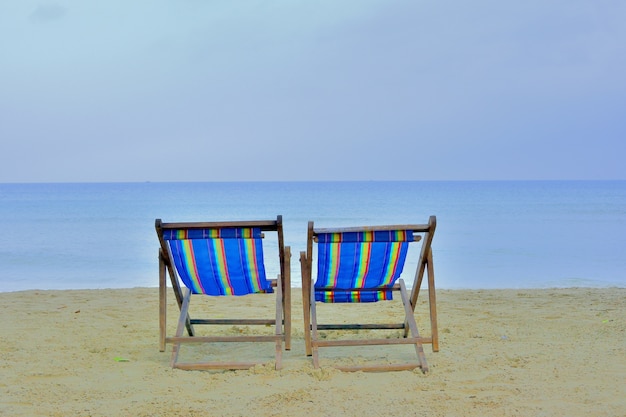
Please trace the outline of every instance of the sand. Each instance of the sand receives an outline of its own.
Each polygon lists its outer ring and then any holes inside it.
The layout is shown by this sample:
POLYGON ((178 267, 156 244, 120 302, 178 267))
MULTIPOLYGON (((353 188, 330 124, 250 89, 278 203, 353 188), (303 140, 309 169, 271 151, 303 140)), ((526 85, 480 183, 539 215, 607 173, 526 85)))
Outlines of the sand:
MULTIPOLYGON (((329 366, 345 360, 359 361, 414 358, 414 350, 406 346, 388 353, 377 347, 362 351, 352 347, 321 350, 322 369, 315 370, 304 353, 300 291, 294 291, 294 348, 284 354, 284 370, 273 370, 271 344, 210 350, 195 346, 185 347, 185 355, 205 353, 228 359, 230 354, 243 358, 267 358, 270 363, 244 371, 184 371, 169 368, 170 350, 162 354, 158 349, 158 289, 151 288, 119 290, 31 291, 0 294, 0 416, 329 416, 346 415, 375 416, 626 416, 626 289, 557 289, 541 290, 437 291, 441 350, 434 354, 428 344, 425 348, 431 371, 426 375, 418 371, 375 373, 342 373, 329 366)), ((256 315, 273 311, 264 305, 265 296, 253 296, 237 301, 253 308, 256 315)), ((394 301, 367 314, 378 317, 401 307, 394 301)), ((218 311, 226 317, 243 306, 220 302, 218 311)), ((424 304, 418 307, 418 320, 422 333, 427 333, 424 304)), ((247 328, 228 328, 219 330, 226 333, 249 332, 247 328)), ((173 329, 175 306, 171 306, 169 327, 173 329)), ((326 314, 339 314, 331 309, 326 314)))

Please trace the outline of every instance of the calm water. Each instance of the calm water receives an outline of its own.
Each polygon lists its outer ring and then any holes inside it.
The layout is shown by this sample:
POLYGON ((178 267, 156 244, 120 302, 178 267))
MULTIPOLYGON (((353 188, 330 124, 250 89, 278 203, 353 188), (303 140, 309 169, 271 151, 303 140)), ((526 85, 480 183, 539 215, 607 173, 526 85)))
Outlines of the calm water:
MULTIPOLYGON (((436 279, 439 288, 532 288, 586 286, 591 287, 626 286, 626 181, 568 181, 520 182, 371 182, 175 183, 49 184, 0 184, 0 292, 34 289, 114 288, 157 285, 157 240, 154 228, 155 217, 170 221, 189 221, 275 218, 278 213, 284 216, 286 245, 292 246, 292 279, 295 287, 300 285, 298 253, 305 248, 307 220, 314 220, 318 226, 333 226, 394 223, 425 223, 431 214, 437 215, 438 225, 433 245, 436 279)), ((269 273, 277 271, 277 264, 268 261, 269 273)), ((410 258, 406 268, 414 267, 414 258, 410 258)))

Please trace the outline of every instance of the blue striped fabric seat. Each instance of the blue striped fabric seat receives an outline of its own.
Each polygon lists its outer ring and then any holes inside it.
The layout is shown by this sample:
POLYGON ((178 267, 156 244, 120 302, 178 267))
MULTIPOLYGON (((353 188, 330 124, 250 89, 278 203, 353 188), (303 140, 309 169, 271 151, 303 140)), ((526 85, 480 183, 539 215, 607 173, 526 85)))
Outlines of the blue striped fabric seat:
POLYGON ((402 230, 396 231, 325 233, 318 234, 318 273, 315 285, 315 300, 323 302, 373 302, 392 299, 392 291, 380 291, 381 287, 392 287, 402 272, 408 248, 408 242, 413 241, 413 232, 402 230), (366 289, 378 289, 369 291, 366 289))
POLYGON ((260 292, 272 292, 271 286, 266 277, 263 259, 263 248, 261 240, 261 230, 257 228, 225 228, 223 229, 192 229, 182 230, 172 229, 164 231, 163 238, 167 243, 177 271, 184 285, 196 294, 221 295, 243 295, 260 292))

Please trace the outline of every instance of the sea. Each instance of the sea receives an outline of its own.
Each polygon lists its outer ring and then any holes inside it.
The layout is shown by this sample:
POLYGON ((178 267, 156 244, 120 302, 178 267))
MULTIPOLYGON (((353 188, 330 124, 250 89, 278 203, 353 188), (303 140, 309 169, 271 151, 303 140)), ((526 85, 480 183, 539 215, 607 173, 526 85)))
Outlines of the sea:
MULTIPOLYGON (((626 287, 626 181, 380 181, 336 182, 55 183, 0 183, 0 292, 59 289, 88 289, 158 287, 158 242, 154 224, 157 217, 165 222, 275 219, 278 214, 283 216, 286 245, 290 246, 292 286, 301 287, 299 252, 305 250, 307 223, 312 220, 318 227, 427 223, 429 216, 436 215, 437 227, 432 246, 436 287, 442 289, 549 288, 578 287, 626 287)), ((278 273, 275 238, 268 235, 265 255, 268 274, 278 273)), ((412 283, 418 248, 409 253, 405 271, 405 282, 412 283)))

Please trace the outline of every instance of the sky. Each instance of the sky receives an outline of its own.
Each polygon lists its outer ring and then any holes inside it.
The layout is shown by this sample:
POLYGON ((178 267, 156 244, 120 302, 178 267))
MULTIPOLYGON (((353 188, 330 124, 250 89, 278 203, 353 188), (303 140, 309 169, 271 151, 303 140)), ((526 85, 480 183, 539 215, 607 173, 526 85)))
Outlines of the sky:
POLYGON ((235 181, 397 180, 626 180, 626 2, 622 0, 435 1, 417 0, 92 0, 0 0, 0 182, 235 181))

